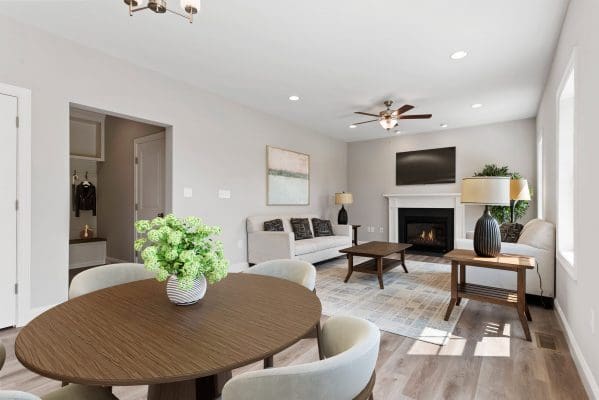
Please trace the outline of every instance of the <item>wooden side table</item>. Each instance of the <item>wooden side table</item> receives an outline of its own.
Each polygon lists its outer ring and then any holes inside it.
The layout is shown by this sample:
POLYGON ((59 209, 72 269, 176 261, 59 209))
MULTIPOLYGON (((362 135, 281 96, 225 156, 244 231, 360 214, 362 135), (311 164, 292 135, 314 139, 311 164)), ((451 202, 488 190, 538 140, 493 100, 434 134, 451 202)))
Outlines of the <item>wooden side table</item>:
POLYGON ((536 262, 533 257, 516 255, 502 254, 495 258, 479 257, 474 251, 458 249, 450 252, 445 255, 451 262, 451 299, 447 309, 445 320, 449 319, 454 306, 459 305, 462 298, 466 298, 498 304, 511 306, 516 308, 527 340, 531 342, 531 337, 528 322, 532 320, 526 301, 526 270, 534 268, 536 262), (466 282, 466 265, 517 272, 517 291, 474 284, 466 282), (459 268, 459 283, 458 280, 458 266, 459 268))
POLYGON ((352 243, 355 245, 358 245, 358 228, 362 227, 360 226, 362 225, 352 225, 353 235, 352 243))

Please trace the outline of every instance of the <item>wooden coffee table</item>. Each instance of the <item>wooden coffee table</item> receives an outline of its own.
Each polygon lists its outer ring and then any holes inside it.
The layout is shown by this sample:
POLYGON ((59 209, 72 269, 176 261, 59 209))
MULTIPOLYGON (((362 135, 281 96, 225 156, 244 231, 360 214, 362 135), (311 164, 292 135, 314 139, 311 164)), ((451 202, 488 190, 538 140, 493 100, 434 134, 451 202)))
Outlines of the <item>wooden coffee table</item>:
POLYGON ((459 305, 462 298, 467 298, 496 304, 512 306, 516 308, 527 340, 531 342, 531 337, 528 322, 532 320, 526 301, 526 270, 534 268, 536 262, 533 257, 520 255, 500 254, 496 257, 479 257, 471 250, 457 249, 445 254, 445 258, 451 260, 451 299, 446 312, 445 321, 449 319, 454 306, 459 305), (474 284, 466 282, 466 265, 477 267, 511 271, 517 273, 517 287, 516 291, 474 284), (459 283, 458 280, 458 266, 459 268, 459 283))
POLYGON ((411 244, 383 242, 375 241, 374 241, 340 250, 341 253, 346 253, 348 258, 348 272, 344 281, 346 284, 354 271, 373 274, 377 274, 378 278, 380 289, 384 289, 383 274, 401 264, 406 274, 408 271, 405 262, 405 250, 411 247, 411 244), (372 259, 356 265, 353 264, 353 256, 367 257, 372 259), (398 253, 401 255, 400 259, 389 257, 398 253))

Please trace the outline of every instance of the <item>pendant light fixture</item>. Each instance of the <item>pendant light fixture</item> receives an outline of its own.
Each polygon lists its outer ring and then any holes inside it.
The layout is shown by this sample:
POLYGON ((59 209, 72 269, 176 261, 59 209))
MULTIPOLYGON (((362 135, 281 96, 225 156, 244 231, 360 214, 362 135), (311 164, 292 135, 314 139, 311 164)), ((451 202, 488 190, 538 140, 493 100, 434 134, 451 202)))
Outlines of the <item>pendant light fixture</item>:
POLYGON ((136 12, 148 9, 158 14, 162 14, 168 12, 175 14, 187 19, 192 23, 194 14, 198 13, 200 6, 200 0, 181 0, 180 5, 183 12, 173 10, 167 7, 167 0, 147 0, 147 5, 144 4, 146 0, 124 0, 125 4, 127 4, 129 9, 129 15, 131 16, 136 12))

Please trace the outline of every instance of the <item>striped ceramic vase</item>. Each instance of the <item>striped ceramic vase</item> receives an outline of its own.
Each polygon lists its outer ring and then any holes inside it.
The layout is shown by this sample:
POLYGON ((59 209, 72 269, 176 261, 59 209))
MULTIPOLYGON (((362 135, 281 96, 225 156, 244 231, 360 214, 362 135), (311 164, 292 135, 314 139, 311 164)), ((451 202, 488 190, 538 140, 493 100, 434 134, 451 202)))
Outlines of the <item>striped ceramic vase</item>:
POLYGON ((189 305, 197 303, 206 294, 207 282, 203 275, 195 279, 192 287, 189 290, 181 289, 176 275, 171 275, 168 280, 166 286, 167 296, 171 302, 177 305, 189 305))

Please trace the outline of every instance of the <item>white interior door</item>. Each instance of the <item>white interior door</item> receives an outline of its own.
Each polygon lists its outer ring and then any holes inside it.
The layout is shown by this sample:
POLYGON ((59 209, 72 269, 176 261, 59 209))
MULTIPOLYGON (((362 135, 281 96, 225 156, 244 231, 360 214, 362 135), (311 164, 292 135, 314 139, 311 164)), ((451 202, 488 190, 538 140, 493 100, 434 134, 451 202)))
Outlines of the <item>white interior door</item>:
POLYGON ((0 94, 0 139, 2 144, 0 148, 0 215, 2 219, 0 226, 0 253, 2 257, 0 264, 0 328, 14 326, 16 319, 16 295, 15 290, 17 279, 16 251, 17 247, 16 230, 17 169, 17 117, 18 113, 16 97, 0 94))
MULTIPOLYGON (((151 219, 164 214, 165 210, 165 132, 151 135, 140 138, 134 140, 135 164, 135 221, 142 219, 151 219)), ((136 253, 135 255, 136 262, 139 260, 136 253)))

